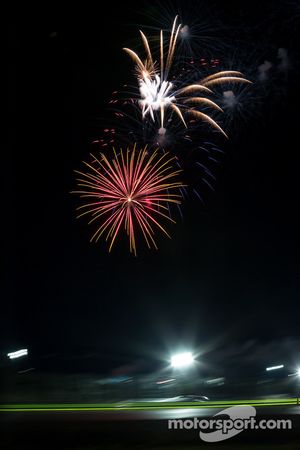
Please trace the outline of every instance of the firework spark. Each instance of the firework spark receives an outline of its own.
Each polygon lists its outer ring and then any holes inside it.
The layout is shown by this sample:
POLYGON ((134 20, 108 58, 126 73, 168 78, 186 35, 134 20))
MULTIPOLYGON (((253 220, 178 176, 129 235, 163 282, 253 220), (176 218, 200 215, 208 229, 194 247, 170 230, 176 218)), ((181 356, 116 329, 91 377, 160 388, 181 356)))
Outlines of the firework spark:
POLYGON ((164 50, 164 38, 162 29, 160 32, 160 50, 159 63, 154 61, 147 37, 140 31, 142 40, 146 51, 146 58, 144 63, 134 51, 128 48, 123 48, 135 62, 140 93, 140 102, 143 119, 149 114, 152 120, 155 121, 157 113, 160 121, 160 129, 161 133, 165 131, 164 125, 166 112, 170 111, 176 114, 185 126, 187 126, 184 116, 188 115, 195 119, 203 120, 208 123, 226 136, 226 134, 223 130, 211 116, 197 109, 201 107, 207 107, 223 112, 221 108, 207 96, 213 94, 211 87, 224 83, 251 83, 243 77, 242 73, 237 71, 225 71, 219 72, 204 78, 199 83, 178 87, 176 80, 172 82, 168 79, 174 58, 178 36, 182 28, 181 24, 177 25, 178 16, 176 16, 172 28, 166 56, 164 50), (206 96, 199 96, 200 91, 206 96))
POLYGON ((125 229, 129 239, 130 252, 137 254, 136 245, 136 235, 138 231, 143 235, 148 248, 157 247, 154 237, 157 228, 169 237, 168 233, 160 221, 164 220, 174 222, 169 213, 170 204, 180 204, 180 189, 182 185, 177 179, 180 170, 173 170, 172 165, 173 158, 168 157, 166 153, 159 155, 158 150, 148 155, 147 147, 138 151, 135 147, 124 152, 120 150, 118 154, 114 148, 114 156, 111 160, 101 152, 99 159, 92 155, 91 163, 83 162, 88 170, 84 172, 75 171, 79 176, 76 183, 80 189, 73 192, 88 200, 78 208, 79 213, 78 217, 87 215, 91 217, 89 223, 97 222, 98 226, 91 239, 97 242, 102 235, 106 235, 106 241, 110 241, 109 248, 110 252, 121 229, 125 229))

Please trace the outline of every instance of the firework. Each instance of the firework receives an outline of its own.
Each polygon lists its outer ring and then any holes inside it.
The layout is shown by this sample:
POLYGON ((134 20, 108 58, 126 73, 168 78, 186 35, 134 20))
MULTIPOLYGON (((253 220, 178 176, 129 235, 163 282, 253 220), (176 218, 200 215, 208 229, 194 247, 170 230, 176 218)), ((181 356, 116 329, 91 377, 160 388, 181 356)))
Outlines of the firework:
POLYGON ((165 132, 165 117, 167 112, 175 113, 186 128, 187 126, 186 121, 184 116, 188 115, 192 118, 198 120, 202 120, 208 123, 226 136, 225 132, 212 117, 198 109, 202 107, 215 109, 222 112, 222 108, 206 96, 213 94, 212 87, 224 83, 251 83, 244 78, 241 72, 235 71, 222 71, 206 77, 196 83, 180 86, 176 79, 171 82, 169 78, 169 74, 174 60, 176 45, 181 28, 181 24, 177 25, 178 16, 176 17, 173 24, 166 54, 164 49, 165 45, 163 31, 160 31, 160 43, 159 62, 154 60, 147 38, 141 30, 140 33, 146 53, 146 58, 143 62, 137 54, 132 50, 128 48, 123 48, 135 62, 140 94, 140 102, 143 119, 149 114, 153 121, 159 120, 160 126, 160 133, 165 132))
POLYGON ((172 165, 172 159, 165 153, 161 155, 156 151, 148 153, 147 147, 139 151, 135 148, 117 152, 114 148, 114 158, 109 158, 102 153, 99 158, 91 155, 92 159, 90 163, 84 162, 88 170, 84 172, 75 171, 79 176, 76 183, 80 189, 74 192, 86 200, 84 204, 78 208, 78 218, 87 215, 91 217, 89 223, 98 223, 97 228, 90 241, 98 241, 103 234, 109 243, 109 252, 119 234, 123 228, 128 235, 130 252, 137 254, 136 247, 136 236, 139 231, 149 248, 153 247, 158 249, 154 238, 155 230, 159 230, 169 237, 168 233, 161 222, 166 221, 174 222, 169 213, 170 204, 180 204, 180 189, 182 185, 177 179, 180 170, 173 170, 172 165))

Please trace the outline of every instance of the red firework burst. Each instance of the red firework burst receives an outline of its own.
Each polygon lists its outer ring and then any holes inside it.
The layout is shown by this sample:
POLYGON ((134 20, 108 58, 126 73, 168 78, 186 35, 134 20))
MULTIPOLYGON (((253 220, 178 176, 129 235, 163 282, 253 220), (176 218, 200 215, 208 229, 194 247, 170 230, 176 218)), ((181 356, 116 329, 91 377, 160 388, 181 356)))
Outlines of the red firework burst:
POLYGON ((75 171, 81 176, 77 180, 77 185, 81 189, 73 192, 83 198, 90 199, 78 208, 80 217, 87 215, 91 216, 89 223, 97 222, 98 226, 90 241, 97 241, 102 235, 106 235, 106 241, 110 241, 109 248, 110 252, 120 230, 125 229, 128 236, 130 251, 136 255, 136 234, 139 229, 147 244, 148 248, 157 247, 154 237, 157 228, 170 237, 164 227, 160 222, 165 220, 174 222, 169 213, 169 204, 180 204, 181 195, 179 188, 183 186, 177 179, 180 170, 174 170, 171 163, 175 158, 170 158, 167 154, 159 155, 157 150, 148 154, 147 147, 138 151, 134 145, 135 148, 117 152, 114 148, 114 155, 111 159, 101 153, 99 159, 92 155, 91 163, 83 162, 88 170, 84 172, 75 171))

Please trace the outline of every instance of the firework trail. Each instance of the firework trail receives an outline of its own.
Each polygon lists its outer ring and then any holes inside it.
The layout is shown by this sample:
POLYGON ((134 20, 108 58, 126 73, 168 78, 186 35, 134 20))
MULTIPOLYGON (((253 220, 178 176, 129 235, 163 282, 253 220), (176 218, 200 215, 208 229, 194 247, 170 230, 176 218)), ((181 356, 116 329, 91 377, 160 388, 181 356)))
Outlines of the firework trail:
POLYGON ((137 150, 135 145, 133 149, 120 150, 118 154, 114 148, 114 158, 109 158, 101 153, 99 159, 92 155, 91 163, 83 162, 88 170, 84 172, 75 171, 79 176, 77 183, 79 190, 73 192, 86 200, 84 204, 78 208, 78 218, 87 215, 91 217, 89 223, 96 222, 98 226, 91 239, 97 242, 103 234, 108 242, 110 252, 119 233, 124 228, 128 236, 130 252, 137 256, 136 236, 138 231, 142 235, 148 247, 158 249, 154 237, 156 228, 170 237, 161 222, 166 221, 174 222, 169 213, 170 204, 180 204, 181 200, 180 189, 182 185, 177 179, 180 170, 174 170, 172 166, 173 159, 166 154, 160 155, 157 150, 149 154, 146 147, 141 150, 137 150))
POLYGON ((136 65, 136 70, 140 93, 140 102, 143 119, 148 115, 156 122, 157 114, 160 125, 160 134, 166 131, 164 126, 166 114, 169 110, 177 115, 186 128, 187 126, 184 115, 188 115, 197 120, 202 120, 208 123, 213 127, 226 136, 226 134, 223 130, 212 117, 198 109, 202 107, 215 109, 222 112, 222 108, 206 96, 213 94, 212 87, 226 82, 235 83, 252 83, 243 77, 242 73, 234 70, 217 72, 204 78, 198 83, 184 85, 183 87, 177 87, 176 78, 172 83, 169 79, 169 74, 173 64, 178 36, 181 29, 181 24, 177 25, 178 16, 177 15, 173 23, 166 55, 164 48, 164 38, 162 29, 160 32, 160 43, 159 64, 154 60, 152 54, 147 38, 142 31, 140 31, 146 54, 146 58, 144 63, 134 51, 128 48, 124 48, 136 65))

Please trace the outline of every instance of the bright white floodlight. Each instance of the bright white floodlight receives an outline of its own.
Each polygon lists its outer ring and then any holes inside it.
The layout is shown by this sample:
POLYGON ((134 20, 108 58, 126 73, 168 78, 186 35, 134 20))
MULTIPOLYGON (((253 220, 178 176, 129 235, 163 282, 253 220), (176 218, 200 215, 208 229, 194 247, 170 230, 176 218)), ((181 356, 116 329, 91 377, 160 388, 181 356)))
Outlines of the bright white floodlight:
POLYGON ((171 358, 171 363, 172 367, 177 368, 182 368, 190 366, 195 361, 191 352, 184 352, 186 353, 182 353, 174 355, 171 358))
POLYGON ((298 368, 297 370, 297 374, 300 378, 300 368, 298 368))
POLYGON ((13 352, 7 354, 7 355, 10 359, 14 359, 24 356, 28 355, 28 350, 26 349, 23 349, 13 352))
POLYGON ((268 371, 276 370, 284 368, 284 365, 278 365, 276 366, 268 367, 267 366, 266 371, 268 371))

